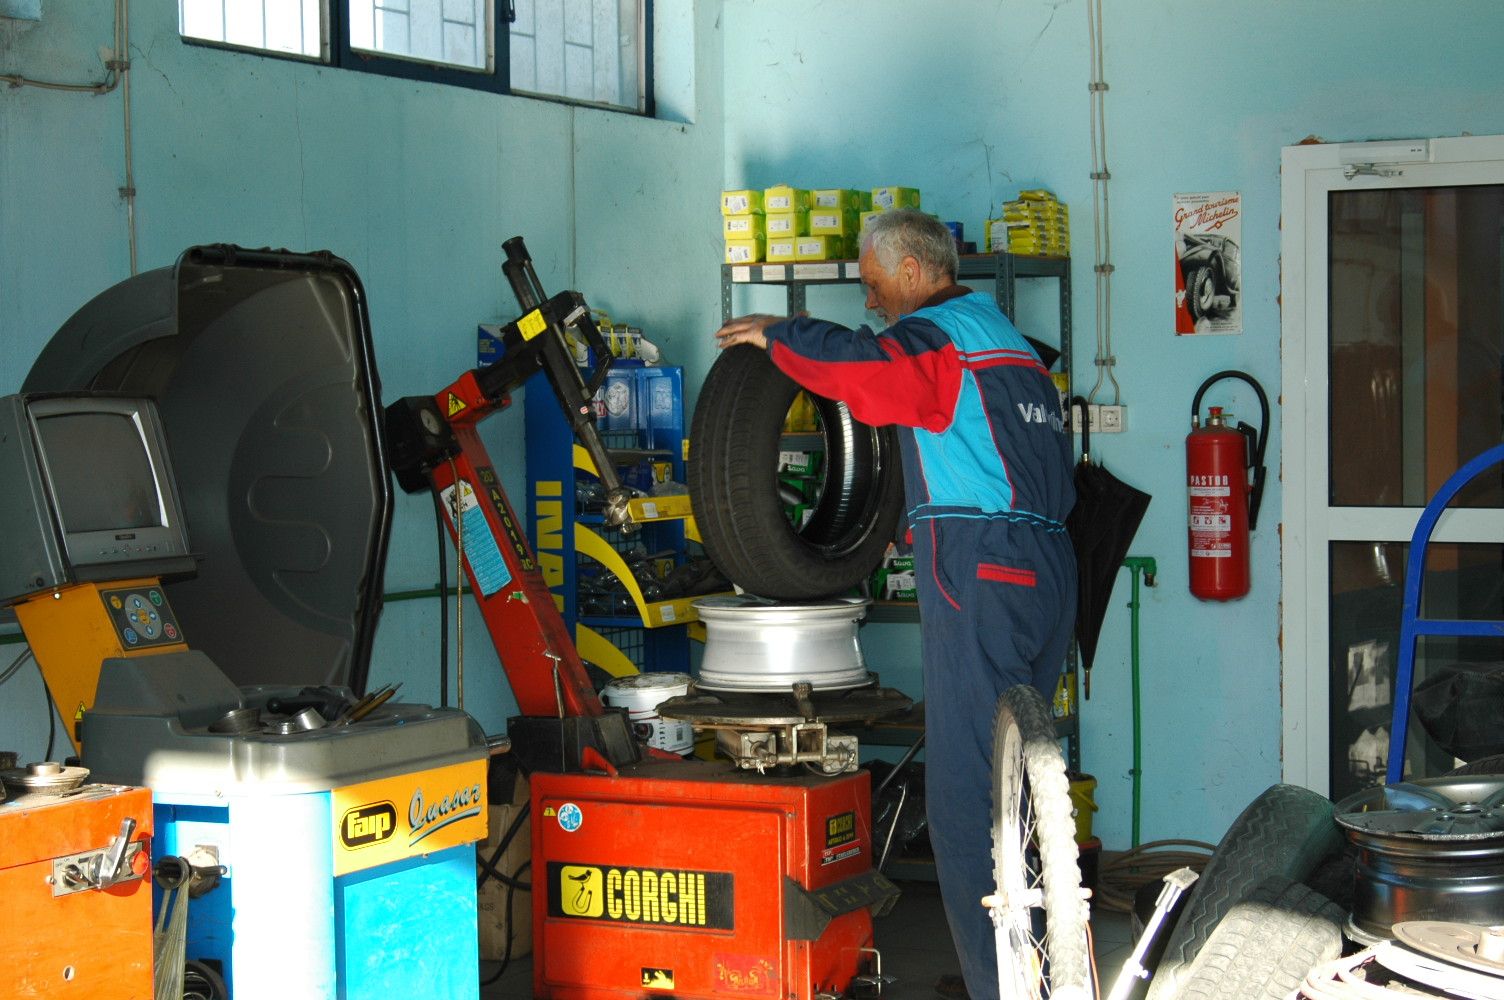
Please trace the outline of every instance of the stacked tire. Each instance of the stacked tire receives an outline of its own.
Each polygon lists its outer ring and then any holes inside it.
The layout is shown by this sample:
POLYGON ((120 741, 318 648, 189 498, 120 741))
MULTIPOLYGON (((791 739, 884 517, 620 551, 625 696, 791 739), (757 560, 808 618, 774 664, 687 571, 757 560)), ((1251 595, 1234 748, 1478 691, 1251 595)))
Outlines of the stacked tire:
POLYGON ((708 556, 729 580, 754 595, 777 600, 811 600, 839 595, 860 584, 877 566, 889 541, 893 540, 902 506, 902 473, 895 428, 875 428, 854 420, 844 403, 811 395, 824 439, 823 487, 811 501, 810 516, 797 526, 785 514, 778 476, 783 425, 800 387, 774 366, 765 350, 740 344, 721 352, 702 387, 692 422, 688 483, 697 524, 708 556))

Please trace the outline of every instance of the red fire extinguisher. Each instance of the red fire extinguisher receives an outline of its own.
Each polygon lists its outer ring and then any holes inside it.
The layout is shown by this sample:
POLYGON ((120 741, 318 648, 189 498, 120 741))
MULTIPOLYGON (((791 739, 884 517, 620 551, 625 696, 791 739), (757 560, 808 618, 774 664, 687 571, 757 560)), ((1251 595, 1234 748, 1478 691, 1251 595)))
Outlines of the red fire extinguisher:
POLYGON ((1228 601, 1245 596, 1250 588, 1250 533, 1255 527, 1265 479, 1264 459, 1269 418, 1267 398, 1260 384, 1245 372, 1230 370, 1211 375, 1196 391, 1191 410, 1191 432, 1186 439, 1188 509, 1189 580, 1191 593, 1202 600, 1228 601), (1258 432, 1244 422, 1230 427, 1221 407, 1211 407, 1205 426, 1200 423, 1200 403, 1205 392, 1213 383, 1230 378, 1240 379, 1253 387, 1261 405, 1261 426, 1258 432))

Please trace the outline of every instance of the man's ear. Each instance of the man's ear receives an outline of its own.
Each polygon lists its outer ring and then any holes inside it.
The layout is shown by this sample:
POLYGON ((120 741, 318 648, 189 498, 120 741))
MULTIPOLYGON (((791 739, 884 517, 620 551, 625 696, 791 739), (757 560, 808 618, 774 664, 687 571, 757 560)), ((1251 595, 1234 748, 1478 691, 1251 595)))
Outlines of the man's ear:
POLYGON ((900 272, 903 276, 905 288, 910 290, 918 286, 923 274, 923 270, 917 259, 912 256, 905 256, 900 263, 900 272))

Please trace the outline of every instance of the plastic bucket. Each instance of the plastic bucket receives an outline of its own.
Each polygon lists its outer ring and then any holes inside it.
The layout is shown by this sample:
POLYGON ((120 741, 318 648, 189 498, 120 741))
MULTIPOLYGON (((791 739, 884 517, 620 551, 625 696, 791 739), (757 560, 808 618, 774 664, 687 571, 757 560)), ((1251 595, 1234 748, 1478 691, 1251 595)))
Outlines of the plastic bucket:
POLYGON ((689 675, 683 673, 637 673, 614 679, 601 690, 601 701, 608 706, 624 708, 638 736, 653 747, 677 754, 687 754, 694 748, 693 727, 687 722, 662 719, 656 707, 667 699, 688 694, 689 675))
POLYGON ((1093 838, 1092 829, 1092 815, 1098 808, 1094 801, 1094 790, 1097 785, 1097 781, 1094 776, 1087 774, 1074 774, 1070 782, 1070 798, 1074 809, 1076 826, 1076 840, 1078 844, 1085 844, 1093 838))

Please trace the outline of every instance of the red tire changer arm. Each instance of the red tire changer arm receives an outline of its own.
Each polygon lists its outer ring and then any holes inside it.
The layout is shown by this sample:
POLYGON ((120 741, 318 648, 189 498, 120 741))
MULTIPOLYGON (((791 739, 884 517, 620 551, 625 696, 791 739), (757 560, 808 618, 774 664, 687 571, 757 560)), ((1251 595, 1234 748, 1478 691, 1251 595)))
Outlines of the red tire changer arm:
POLYGON ((638 759, 636 742, 620 713, 605 713, 477 431, 481 419, 510 405, 509 393, 540 369, 545 373, 575 434, 594 462, 607 493, 606 524, 628 527, 630 491, 620 482, 594 424, 591 398, 604 380, 612 358, 580 293, 565 290, 546 301, 521 236, 504 243, 507 258, 502 268, 524 313, 501 329, 502 358, 483 368, 469 371, 434 396, 405 397, 386 408, 389 459, 401 487, 411 493, 431 489, 438 495, 476 600, 523 717, 510 722, 514 750, 527 766, 529 755, 537 755, 535 766, 550 770, 577 770, 589 746, 617 765, 638 759), (598 365, 587 377, 577 367, 565 336, 572 329, 593 349, 598 365))

